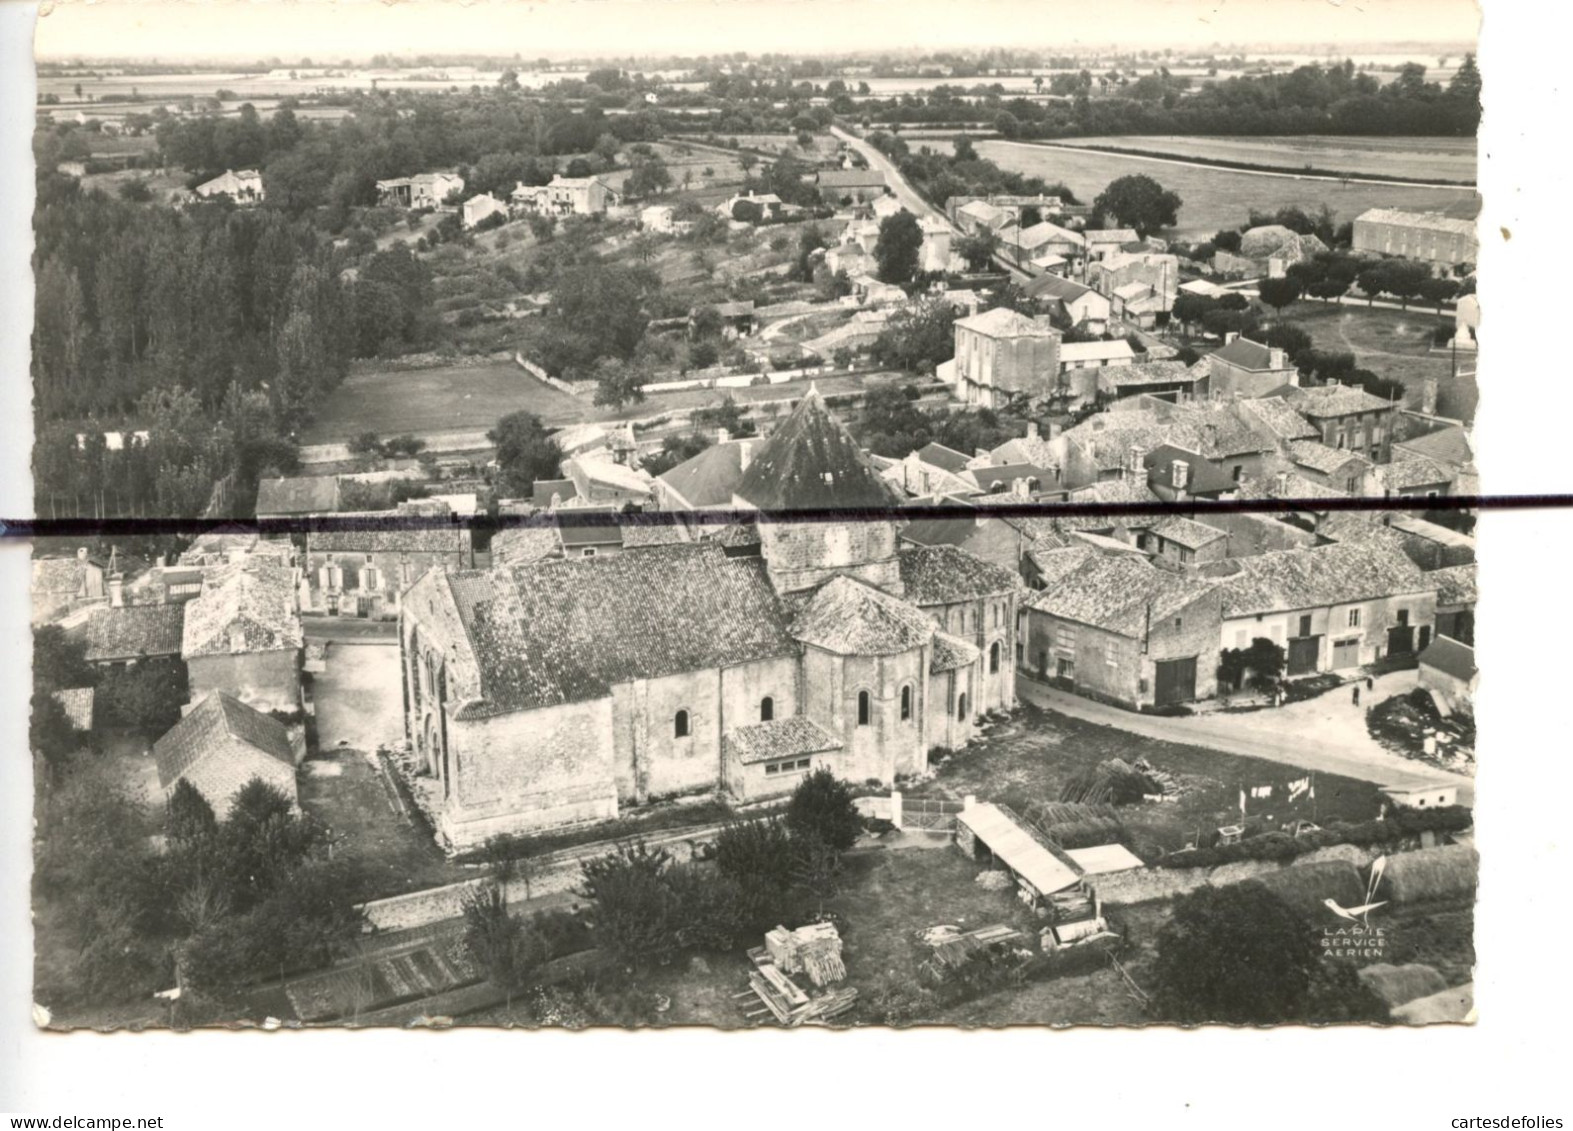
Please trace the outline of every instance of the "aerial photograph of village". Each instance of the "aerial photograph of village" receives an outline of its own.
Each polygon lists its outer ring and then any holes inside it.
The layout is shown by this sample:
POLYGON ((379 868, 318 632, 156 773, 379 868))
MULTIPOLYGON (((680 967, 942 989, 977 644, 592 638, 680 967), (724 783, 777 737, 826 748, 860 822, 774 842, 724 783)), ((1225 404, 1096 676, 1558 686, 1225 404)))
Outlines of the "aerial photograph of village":
POLYGON ((1331 24, 1259 42, 1086 33, 976 26, 953 46, 915 46, 897 7, 879 6, 889 39, 777 36, 764 15, 723 50, 672 27, 650 49, 531 39, 500 25, 375 54, 333 36, 255 55, 244 38, 126 56, 39 23, 35 125, 31 752, 36 786, 32 890, 34 1019, 42 1029, 1414 1025, 1475 1021, 1475 696, 1478 130, 1482 91, 1470 4, 1447 3, 1400 40, 1328 39, 1331 24))

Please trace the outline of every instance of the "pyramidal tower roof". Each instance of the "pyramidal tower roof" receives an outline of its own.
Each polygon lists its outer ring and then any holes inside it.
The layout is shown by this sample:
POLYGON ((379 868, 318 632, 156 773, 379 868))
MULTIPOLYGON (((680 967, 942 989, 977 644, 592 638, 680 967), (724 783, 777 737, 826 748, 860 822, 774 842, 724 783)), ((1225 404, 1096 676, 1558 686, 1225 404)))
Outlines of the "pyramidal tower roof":
POLYGON ((844 425, 829 410, 814 386, 756 452, 735 491, 738 497, 760 510, 795 510, 825 508, 854 509, 884 507, 897 502, 894 491, 882 480, 844 425))

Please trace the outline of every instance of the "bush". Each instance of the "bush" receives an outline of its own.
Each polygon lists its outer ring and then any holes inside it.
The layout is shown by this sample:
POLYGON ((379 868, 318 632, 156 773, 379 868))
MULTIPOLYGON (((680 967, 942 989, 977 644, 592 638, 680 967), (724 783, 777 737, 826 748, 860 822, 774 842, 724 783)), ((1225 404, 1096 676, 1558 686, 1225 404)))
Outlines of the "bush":
POLYGON ((1174 852, 1155 861, 1156 866, 1172 868, 1209 868, 1249 860, 1274 860, 1286 863, 1318 849, 1346 844, 1359 847, 1398 846, 1418 838, 1421 833, 1458 833, 1473 825, 1472 811, 1466 807, 1453 806, 1433 809, 1394 808, 1385 818, 1356 823, 1332 822, 1320 829, 1292 837, 1277 831, 1248 837, 1234 844, 1174 852))
POLYGON ((180 720, 182 707, 188 698, 188 677, 185 663, 176 656, 141 660, 132 666, 110 668, 100 680, 95 697, 95 714, 101 725, 138 729, 149 733, 162 734, 180 720))
POLYGON ((857 810, 850 788, 827 769, 822 767, 810 774, 798 785, 787 808, 785 819, 786 826, 794 838, 814 838, 838 851, 844 851, 853 846, 863 829, 863 820, 857 810))

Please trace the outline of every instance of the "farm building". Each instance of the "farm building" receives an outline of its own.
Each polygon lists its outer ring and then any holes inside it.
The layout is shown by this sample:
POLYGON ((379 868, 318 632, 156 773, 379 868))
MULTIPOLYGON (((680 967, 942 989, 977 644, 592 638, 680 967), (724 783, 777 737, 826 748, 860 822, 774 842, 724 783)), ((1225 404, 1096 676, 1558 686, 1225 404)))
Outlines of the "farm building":
POLYGON ((227 693, 263 710, 295 711, 301 709, 300 661, 303 639, 293 570, 271 561, 252 557, 208 571, 202 595, 184 605, 181 654, 187 665, 192 700, 199 700, 216 691, 227 693))
POLYGON ((221 175, 199 185, 193 190, 196 195, 205 199, 222 196, 240 204, 261 203, 265 196, 262 174, 253 168, 239 171, 228 170, 221 175))
POLYGON ((473 228, 490 217, 496 215, 507 217, 509 212, 508 204, 490 194, 480 194, 465 201, 461 209, 462 223, 465 228, 473 228))
POLYGON ((1473 699, 1478 682, 1478 674, 1473 647, 1446 636, 1438 635, 1419 657, 1419 684, 1444 698, 1452 710, 1473 713, 1473 699))
POLYGON ((571 178, 555 174, 547 185, 517 185, 510 195, 512 206, 523 211, 551 215, 603 215, 607 209, 620 203, 622 195, 598 176, 571 178))
POLYGON ((380 205, 408 209, 437 209, 454 193, 462 193, 465 185, 464 178, 455 172, 432 172, 408 177, 377 181, 376 185, 380 205))

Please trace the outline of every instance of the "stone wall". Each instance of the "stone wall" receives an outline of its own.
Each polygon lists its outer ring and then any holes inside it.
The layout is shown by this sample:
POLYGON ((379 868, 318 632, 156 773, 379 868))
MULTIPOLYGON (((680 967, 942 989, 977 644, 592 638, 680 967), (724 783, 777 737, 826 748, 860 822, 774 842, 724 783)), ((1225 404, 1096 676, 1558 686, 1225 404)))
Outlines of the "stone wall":
POLYGON ((1169 868, 1151 867, 1093 877, 1089 881, 1105 904, 1116 906, 1134 904, 1160 899, 1171 899, 1206 886, 1220 887, 1267 875, 1288 867, 1335 861, 1347 862, 1363 869, 1384 852, 1382 848, 1364 848, 1352 845, 1339 845, 1312 851, 1286 866, 1272 861, 1241 861, 1213 868, 1169 868))

